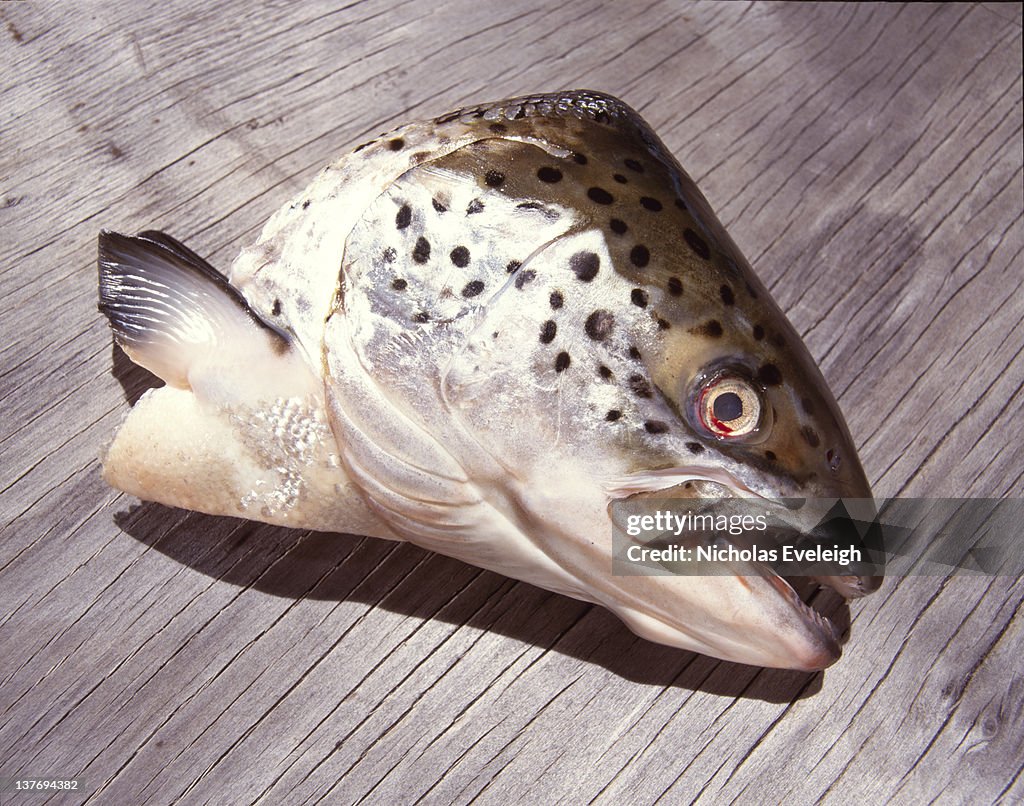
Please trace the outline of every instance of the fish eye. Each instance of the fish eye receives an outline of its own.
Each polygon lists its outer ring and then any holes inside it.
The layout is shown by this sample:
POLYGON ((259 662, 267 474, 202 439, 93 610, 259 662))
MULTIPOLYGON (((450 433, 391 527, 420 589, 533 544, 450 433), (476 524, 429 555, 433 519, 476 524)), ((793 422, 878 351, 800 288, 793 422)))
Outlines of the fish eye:
POLYGON ((757 431, 762 424, 763 416, 762 392, 749 381, 734 374, 719 374, 706 380, 699 389, 695 407, 701 425, 712 434, 720 438, 730 438, 745 437, 757 431))

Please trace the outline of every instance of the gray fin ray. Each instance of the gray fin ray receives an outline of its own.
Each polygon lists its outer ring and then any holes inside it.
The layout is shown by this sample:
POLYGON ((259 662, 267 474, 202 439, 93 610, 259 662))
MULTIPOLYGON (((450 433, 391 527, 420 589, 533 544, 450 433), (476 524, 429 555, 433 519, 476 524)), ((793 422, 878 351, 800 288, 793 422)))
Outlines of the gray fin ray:
POLYGON ((161 232, 149 231, 133 237, 103 230, 99 237, 98 263, 99 277, 99 309, 108 319, 118 343, 134 361, 150 370, 172 385, 187 387, 189 368, 198 360, 222 352, 242 349, 262 334, 276 352, 284 352, 291 342, 288 336, 262 319, 231 284, 208 263, 178 241, 161 232))

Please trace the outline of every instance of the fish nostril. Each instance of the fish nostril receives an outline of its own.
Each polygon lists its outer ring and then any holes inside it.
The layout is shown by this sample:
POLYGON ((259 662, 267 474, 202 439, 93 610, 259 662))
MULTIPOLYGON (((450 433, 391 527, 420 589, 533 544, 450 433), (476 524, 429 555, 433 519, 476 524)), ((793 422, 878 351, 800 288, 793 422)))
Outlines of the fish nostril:
POLYGON ((835 450, 829 449, 825 455, 831 471, 837 472, 841 463, 841 457, 835 450))

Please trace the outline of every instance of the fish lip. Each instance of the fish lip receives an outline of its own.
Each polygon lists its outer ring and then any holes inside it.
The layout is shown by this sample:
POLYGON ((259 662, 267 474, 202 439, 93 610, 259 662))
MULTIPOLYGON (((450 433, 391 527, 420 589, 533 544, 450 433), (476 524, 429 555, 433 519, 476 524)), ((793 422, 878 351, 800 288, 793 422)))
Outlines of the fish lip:
POLYGON ((604 485, 611 499, 624 499, 637 494, 664 491, 681 485, 689 481, 709 481, 722 484, 728 488, 749 493, 749 497, 754 497, 765 500, 774 500, 766 496, 762 495, 745 484, 727 470, 717 467, 698 465, 672 467, 634 473, 611 480, 604 485))

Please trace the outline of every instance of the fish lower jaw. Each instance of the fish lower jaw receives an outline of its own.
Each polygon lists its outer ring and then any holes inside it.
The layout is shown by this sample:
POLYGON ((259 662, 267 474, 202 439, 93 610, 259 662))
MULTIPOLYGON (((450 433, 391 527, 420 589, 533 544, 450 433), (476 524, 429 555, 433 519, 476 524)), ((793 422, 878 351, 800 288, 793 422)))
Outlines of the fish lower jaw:
POLYGON ((808 671, 823 669, 838 659, 841 653, 839 642, 840 632, 830 618, 814 606, 821 601, 817 594, 827 584, 817 577, 801 577, 789 578, 780 576, 765 565, 758 569, 764 578, 769 581, 803 623, 807 630, 813 634, 819 649, 809 666, 805 667, 808 671))

